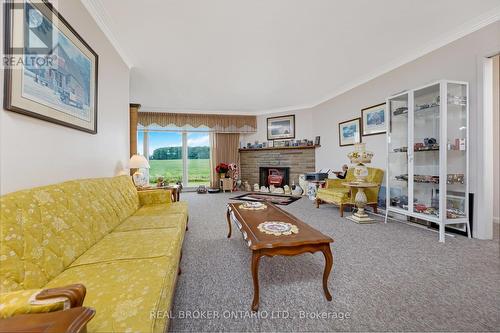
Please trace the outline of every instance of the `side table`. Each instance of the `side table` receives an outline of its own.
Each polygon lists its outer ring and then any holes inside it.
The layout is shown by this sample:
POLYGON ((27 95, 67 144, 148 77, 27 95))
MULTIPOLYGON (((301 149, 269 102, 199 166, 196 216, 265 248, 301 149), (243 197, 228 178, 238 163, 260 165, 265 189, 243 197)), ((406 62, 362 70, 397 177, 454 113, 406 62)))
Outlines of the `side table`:
POLYGON ((379 185, 375 183, 367 183, 345 182, 341 184, 350 188, 352 193, 353 189, 356 189, 357 191, 354 202, 357 209, 356 213, 355 213, 350 216, 346 217, 348 219, 354 222, 359 223, 373 223, 374 220, 368 216, 365 211, 365 207, 368 202, 367 196, 364 191, 368 188, 378 187, 379 185))
POLYGON ((181 186, 176 184, 174 185, 169 185, 158 187, 154 186, 142 187, 143 188, 138 187, 137 190, 140 191, 147 191, 161 189, 170 190, 172 193, 172 202, 176 202, 180 200, 180 198, 181 186))
POLYGON ((231 192, 233 192, 233 186, 234 188, 233 179, 231 178, 221 178, 220 181, 220 188, 224 193, 227 189, 228 190, 231 192))

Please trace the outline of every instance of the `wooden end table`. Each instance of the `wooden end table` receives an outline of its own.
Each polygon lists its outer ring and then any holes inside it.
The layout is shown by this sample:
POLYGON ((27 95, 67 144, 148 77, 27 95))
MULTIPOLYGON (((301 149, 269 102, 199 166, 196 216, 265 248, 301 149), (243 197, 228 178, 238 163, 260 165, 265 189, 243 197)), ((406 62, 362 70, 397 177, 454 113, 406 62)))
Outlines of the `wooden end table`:
POLYGON ((341 184, 350 188, 352 193, 353 189, 357 190, 355 197, 355 205, 357 209, 356 213, 355 213, 350 216, 346 217, 348 219, 354 222, 362 224, 365 223, 373 223, 374 219, 370 218, 368 214, 366 213, 364 209, 368 202, 366 194, 364 189, 378 187, 379 185, 375 183, 371 183, 367 182, 363 183, 351 182, 345 182, 341 184))
POLYGON ((232 178, 221 178, 220 181, 220 189, 224 192, 228 190, 231 192, 233 192, 234 187, 233 180, 232 178))
POLYGON ((231 221, 234 222, 242 233, 245 241, 252 253, 251 269, 254 289, 254 295, 251 308, 253 311, 257 311, 259 306, 259 284, 258 271, 259 261, 261 257, 266 256, 272 257, 278 255, 289 256, 293 256, 309 252, 310 253, 321 251, 325 258, 325 266, 323 274, 323 289, 327 300, 331 301, 332 297, 328 289, 328 278, 333 265, 333 256, 330 248, 330 244, 334 240, 323 234, 297 218, 277 207, 272 203, 266 202, 267 208, 262 210, 249 210, 240 208, 241 203, 229 203, 227 206, 227 220, 229 231, 227 237, 231 238, 231 221), (258 228, 258 225, 266 221, 278 221, 290 223, 298 227, 299 231, 297 234, 285 235, 277 236, 261 232, 258 228))
POLYGON ((160 189, 169 190, 172 192, 172 202, 176 202, 180 200, 180 198, 181 186, 176 184, 174 185, 169 185, 158 187, 154 186, 142 187, 137 187, 138 192, 139 191, 148 191, 160 189))

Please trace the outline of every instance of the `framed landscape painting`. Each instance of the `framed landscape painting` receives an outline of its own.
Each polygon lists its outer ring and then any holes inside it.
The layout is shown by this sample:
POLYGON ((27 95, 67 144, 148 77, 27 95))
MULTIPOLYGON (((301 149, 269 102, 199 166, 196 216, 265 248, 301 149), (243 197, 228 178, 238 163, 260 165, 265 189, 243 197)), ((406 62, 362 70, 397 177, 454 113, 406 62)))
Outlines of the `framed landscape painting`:
POLYGON ((365 136, 373 135, 382 134, 386 132, 385 107, 386 103, 381 103, 361 110, 362 130, 362 135, 365 136))
POLYGON ((339 123, 339 146, 346 146, 353 145, 357 143, 361 142, 360 127, 360 118, 356 118, 354 119, 339 123))
POLYGON ((50 3, 44 0, 32 1, 5 2, 5 48, 9 63, 5 70, 4 109, 94 134, 97 133, 97 88, 98 56, 91 48, 53 7, 50 3))
POLYGON ((275 117, 267 118, 267 136, 268 140, 285 139, 291 139, 295 138, 295 115, 289 115, 287 116, 275 117))

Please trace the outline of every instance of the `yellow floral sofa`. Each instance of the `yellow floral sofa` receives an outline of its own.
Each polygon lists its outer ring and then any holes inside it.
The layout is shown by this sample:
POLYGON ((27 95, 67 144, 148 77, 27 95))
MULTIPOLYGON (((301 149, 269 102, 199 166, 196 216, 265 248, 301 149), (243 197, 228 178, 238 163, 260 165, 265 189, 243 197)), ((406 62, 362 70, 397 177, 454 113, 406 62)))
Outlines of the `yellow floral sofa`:
POLYGON ((164 332, 168 324, 167 314, 172 303, 188 216, 187 205, 183 202, 171 202, 170 192, 165 190, 137 192, 129 176, 69 181, 59 184, 15 192, 0 197, 0 319, 23 313, 45 312, 63 309, 63 301, 44 305, 33 305, 33 295, 44 289, 79 283, 86 286, 87 292, 83 305, 96 309, 96 315, 88 324, 88 332, 164 332))
MULTIPOLYGON (((325 187, 318 190, 315 202, 318 209, 320 204, 327 203, 338 205, 340 212, 340 216, 343 217, 344 209, 345 207, 354 205, 354 197, 356 193, 351 193, 351 189, 348 187, 341 184, 344 182, 350 182, 355 180, 354 172, 354 168, 349 168, 345 179, 327 179, 325 187)), ((368 167, 368 175, 366 179, 367 182, 379 184, 379 186, 375 188, 369 188, 365 189, 368 201, 368 205, 372 207, 376 214, 377 210, 378 194, 384 175, 384 171, 381 169, 368 167)))

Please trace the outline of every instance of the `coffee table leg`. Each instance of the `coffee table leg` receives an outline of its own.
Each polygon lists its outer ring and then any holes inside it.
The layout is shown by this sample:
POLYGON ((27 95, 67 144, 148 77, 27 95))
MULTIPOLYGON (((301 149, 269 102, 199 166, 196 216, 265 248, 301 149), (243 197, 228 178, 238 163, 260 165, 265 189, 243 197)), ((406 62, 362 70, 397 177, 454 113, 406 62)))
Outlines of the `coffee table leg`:
POLYGON ((323 276, 323 287, 325 295, 328 301, 332 301, 332 297, 328 289, 328 279, 331 269, 333 265, 333 258, 329 244, 325 246, 323 246, 321 251, 323 252, 325 259, 325 268, 323 276))
POLYGON ((228 233, 227 238, 230 238, 231 236, 231 230, 232 232, 231 225, 230 210, 228 207, 227 214, 227 221, 229 230, 228 233))
POLYGON ((252 309, 253 311, 257 311, 259 306, 259 291, 258 272, 259 262, 261 255, 254 252, 252 254, 252 261, 251 268, 253 281, 254 289, 254 295, 252 303, 252 309))

